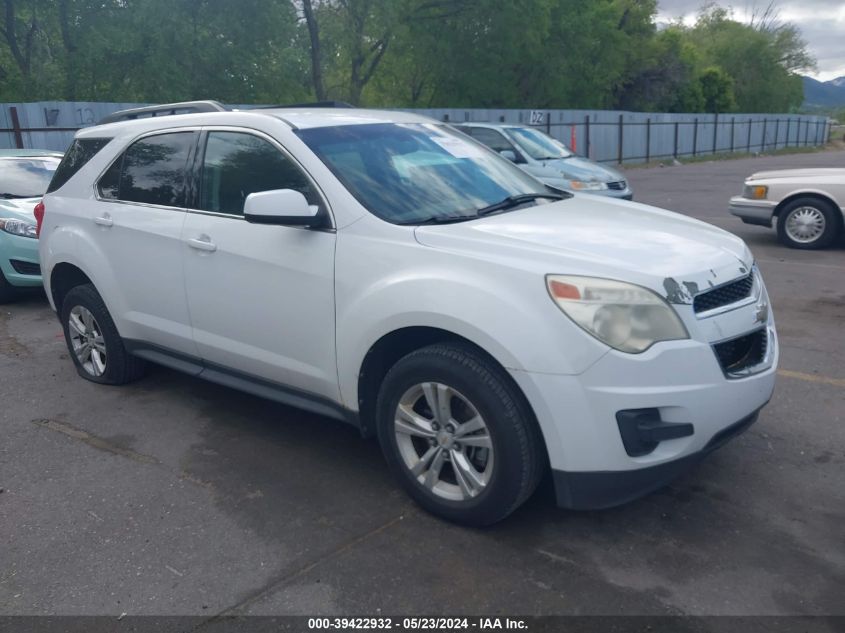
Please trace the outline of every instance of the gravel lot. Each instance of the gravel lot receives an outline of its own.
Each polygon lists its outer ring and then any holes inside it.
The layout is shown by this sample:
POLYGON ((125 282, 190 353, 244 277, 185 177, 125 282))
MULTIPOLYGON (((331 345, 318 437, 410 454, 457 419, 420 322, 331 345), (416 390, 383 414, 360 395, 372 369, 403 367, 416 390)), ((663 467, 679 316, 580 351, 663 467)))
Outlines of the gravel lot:
POLYGON ((772 296, 782 344, 781 372, 775 396, 757 424, 669 488, 621 508, 588 514, 557 510, 548 486, 503 524, 481 531, 458 528, 434 519, 413 506, 391 480, 374 441, 362 441, 350 427, 158 368, 129 388, 98 387, 77 377, 67 356, 59 325, 45 300, 36 297, 0 310, 0 614, 445 614, 845 614, 845 334, 845 247, 814 253, 781 248, 773 231, 743 225, 727 213, 727 201, 751 171, 798 166, 845 166, 845 152, 827 152, 628 171, 637 199, 697 217, 743 236, 754 251, 772 296))

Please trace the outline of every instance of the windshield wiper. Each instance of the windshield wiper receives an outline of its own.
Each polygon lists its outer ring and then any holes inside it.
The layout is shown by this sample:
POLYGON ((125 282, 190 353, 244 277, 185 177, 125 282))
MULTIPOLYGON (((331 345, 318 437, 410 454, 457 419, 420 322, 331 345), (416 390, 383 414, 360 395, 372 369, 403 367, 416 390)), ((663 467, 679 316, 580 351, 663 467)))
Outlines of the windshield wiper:
POLYGON ((565 199, 567 196, 563 194, 549 193, 528 193, 509 196, 501 201, 482 208, 477 210, 477 216, 484 216, 499 211, 514 207, 524 203, 543 198, 558 200, 565 199))
POLYGON ((476 219, 478 216, 474 214, 469 214, 467 215, 457 215, 431 216, 417 220, 413 220, 397 223, 406 226, 409 225, 445 224, 476 219))

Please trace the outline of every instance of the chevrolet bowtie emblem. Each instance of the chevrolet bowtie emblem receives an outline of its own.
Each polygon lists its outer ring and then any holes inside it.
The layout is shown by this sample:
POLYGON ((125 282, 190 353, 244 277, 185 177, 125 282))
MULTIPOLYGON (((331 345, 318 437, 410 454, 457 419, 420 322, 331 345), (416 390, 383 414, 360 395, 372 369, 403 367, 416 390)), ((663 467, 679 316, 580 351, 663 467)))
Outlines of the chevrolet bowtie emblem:
POLYGON ((768 321, 769 311, 769 306, 767 302, 762 302, 757 304, 755 314, 755 321, 762 323, 766 323, 768 321))

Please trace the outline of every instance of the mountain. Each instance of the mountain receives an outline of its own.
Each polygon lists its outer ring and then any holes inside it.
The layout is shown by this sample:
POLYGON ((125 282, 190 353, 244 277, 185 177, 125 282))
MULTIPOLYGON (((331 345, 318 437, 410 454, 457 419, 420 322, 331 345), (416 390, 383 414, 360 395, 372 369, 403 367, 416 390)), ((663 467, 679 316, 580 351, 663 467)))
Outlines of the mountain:
POLYGON ((810 77, 802 76, 804 87, 804 108, 811 108, 845 107, 845 76, 841 77, 825 82, 821 82, 810 77))

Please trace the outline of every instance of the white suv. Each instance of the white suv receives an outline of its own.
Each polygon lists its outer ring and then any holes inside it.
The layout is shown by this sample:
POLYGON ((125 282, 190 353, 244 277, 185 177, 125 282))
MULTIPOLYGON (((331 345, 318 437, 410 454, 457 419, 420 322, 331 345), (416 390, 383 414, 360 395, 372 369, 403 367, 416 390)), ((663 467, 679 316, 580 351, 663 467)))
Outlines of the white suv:
POLYGON ((80 131, 39 212, 41 261, 48 295, 61 320, 73 361, 82 378, 117 385, 139 377, 146 360, 354 424, 366 435, 377 434, 389 466, 416 502, 440 516, 470 525, 488 524, 504 518, 530 496, 544 473, 551 470, 560 506, 597 509, 625 502, 655 489, 752 423, 773 392, 778 350, 768 295, 748 249, 740 239, 715 227, 663 210, 611 199, 567 194, 543 185, 488 148, 438 122, 408 113, 310 108, 227 111, 216 103, 199 103, 194 113, 149 117, 177 110, 175 106, 118 114, 109 123, 80 131))

